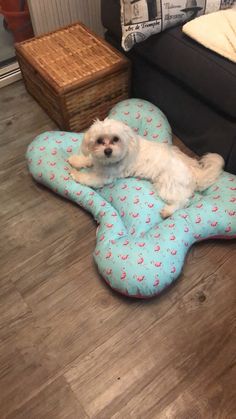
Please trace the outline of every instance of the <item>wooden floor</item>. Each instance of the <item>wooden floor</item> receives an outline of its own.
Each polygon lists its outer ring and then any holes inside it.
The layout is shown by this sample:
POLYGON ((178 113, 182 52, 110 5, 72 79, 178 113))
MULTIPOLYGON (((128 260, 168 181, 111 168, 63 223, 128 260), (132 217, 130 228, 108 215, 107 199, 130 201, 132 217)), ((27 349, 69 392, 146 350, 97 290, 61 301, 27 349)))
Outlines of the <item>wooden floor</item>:
POLYGON ((89 215, 79 208, 34 183, 27 170, 24 154, 27 146, 36 134, 46 130, 56 128, 54 124, 26 92, 22 83, 18 83, 0 90, 0 194, 1 236, 0 316, 0 419, 60 419, 106 418, 220 419, 236 419, 236 350, 235 317, 236 242, 217 241, 205 242, 194 246, 188 255, 182 275, 172 288, 158 298, 148 301, 138 301, 124 298, 110 290, 99 276, 92 258, 95 241, 95 223, 89 215))

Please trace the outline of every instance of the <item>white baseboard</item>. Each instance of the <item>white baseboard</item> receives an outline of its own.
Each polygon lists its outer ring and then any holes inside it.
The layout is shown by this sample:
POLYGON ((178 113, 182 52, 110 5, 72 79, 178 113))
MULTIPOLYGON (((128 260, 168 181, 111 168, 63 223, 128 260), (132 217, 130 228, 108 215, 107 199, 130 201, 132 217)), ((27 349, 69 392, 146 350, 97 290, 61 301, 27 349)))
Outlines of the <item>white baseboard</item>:
POLYGON ((14 62, 14 63, 8 65, 4 67, 0 68, 0 88, 4 87, 12 83, 21 79, 22 77, 18 62, 14 62))

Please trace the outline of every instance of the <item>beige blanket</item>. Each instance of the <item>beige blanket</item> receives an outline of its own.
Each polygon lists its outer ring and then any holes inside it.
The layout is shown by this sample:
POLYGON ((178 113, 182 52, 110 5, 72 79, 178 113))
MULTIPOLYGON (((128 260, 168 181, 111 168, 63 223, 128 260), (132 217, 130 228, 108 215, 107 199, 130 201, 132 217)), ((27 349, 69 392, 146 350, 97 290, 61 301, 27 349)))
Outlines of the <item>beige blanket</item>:
POLYGON ((227 9, 229 10, 220 11, 207 15, 201 16, 187 23, 183 27, 183 32, 192 38, 206 47, 221 55, 230 60, 236 63, 236 9, 227 9))

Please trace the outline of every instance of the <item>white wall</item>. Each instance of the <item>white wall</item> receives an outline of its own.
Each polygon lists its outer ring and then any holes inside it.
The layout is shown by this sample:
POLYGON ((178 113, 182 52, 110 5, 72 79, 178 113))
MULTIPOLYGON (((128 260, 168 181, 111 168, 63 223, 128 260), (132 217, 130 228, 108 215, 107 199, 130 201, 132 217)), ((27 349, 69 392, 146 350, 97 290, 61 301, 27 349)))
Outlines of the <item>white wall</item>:
POLYGON ((32 22, 35 34, 36 35, 40 35, 70 24, 78 21, 82 21, 88 27, 98 34, 103 36, 104 31, 101 23, 100 4, 100 0, 28 0, 32 22))

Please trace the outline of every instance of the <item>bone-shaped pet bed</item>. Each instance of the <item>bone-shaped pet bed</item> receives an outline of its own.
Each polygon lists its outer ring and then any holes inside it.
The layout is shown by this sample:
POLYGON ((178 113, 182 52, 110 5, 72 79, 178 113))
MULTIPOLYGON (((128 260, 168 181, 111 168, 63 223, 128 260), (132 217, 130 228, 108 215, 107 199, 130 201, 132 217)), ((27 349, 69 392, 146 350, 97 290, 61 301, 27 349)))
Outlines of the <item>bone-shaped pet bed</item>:
MULTIPOLYGON (((36 181, 43 184, 64 197, 70 199, 91 213, 99 225, 97 232, 97 241, 94 257, 100 273, 105 280, 112 288, 125 295, 148 298, 156 295, 162 291, 178 277, 182 269, 187 251, 194 242, 209 238, 236 238, 236 176, 224 172, 217 183, 202 193, 195 193, 188 208, 179 210, 170 218, 163 220, 159 213, 163 203, 154 190, 152 184, 148 181, 133 178, 121 179, 112 184, 96 190, 79 184, 72 180, 69 174, 68 157, 77 152, 84 134, 57 132, 41 133, 29 146, 27 152, 27 159, 30 172, 36 181)), ((138 133, 151 141, 167 142, 171 144, 171 130, 167 120, 160 110, 148 102, 136 99, 130 99, 120 103, 111 110, 109 117, 121 120, 127 123, 138 133)))

